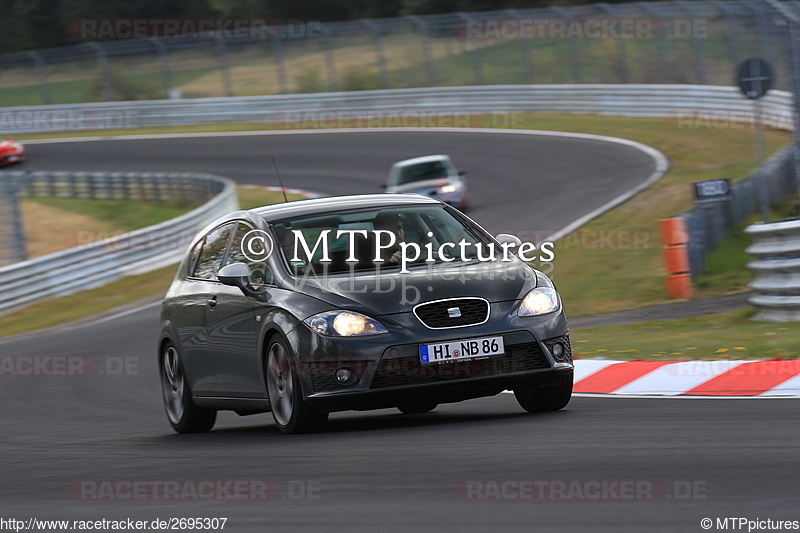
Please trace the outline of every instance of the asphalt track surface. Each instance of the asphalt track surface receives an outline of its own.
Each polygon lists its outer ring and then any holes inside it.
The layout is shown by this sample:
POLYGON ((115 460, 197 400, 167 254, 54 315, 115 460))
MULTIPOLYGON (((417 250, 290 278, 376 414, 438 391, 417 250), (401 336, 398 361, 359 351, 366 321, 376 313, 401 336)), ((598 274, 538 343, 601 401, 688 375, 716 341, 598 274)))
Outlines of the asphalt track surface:
MULTIPOLYGON (((0 518, 89 520, 166 519, 173 517, 227 517, 226 531, 531 531, 702 532, 701 519, 733 517, 800 521, 797 400, 767 400, 575 398, 563 412, 526 415, 510 394, 444 406, 424 415, 402 415, 393 410, 333 414, 326 433, 285 437, 278 432, 268 414, 244 418, 222 412, 213 432, 197 435, 173 435, 161 407, 155 352, 159 306, 153 305, 114 318, 0 341, 1 358, 62 357, 83 369, 74 376, 3 376, 0 380, 0 518), (215 480, 218 498, 192 502, 189 491, 167 499, 155 489, 130 498, 127 481, 154 487, 177 479, 185 492, 204 480, 215 480), (225 481, 268 480, 268 501, 259 490, 244 490, 254 501, 234 501, 225 481)), ((441 133, 384 133, 372 134, 210 138, 29 145, 30 169, 208 171, 246 183, 274 184, 266 157, 275 155, 287 185, 332 193, 361 192, 376 188, 390 163, 400 158, 429 153, 449 153, 460 167, 469 169, 475 207, 472 216, 490 229, 559 228, 648 177, 654 164, 631 148, 593 141, 517 136, 441 133)))

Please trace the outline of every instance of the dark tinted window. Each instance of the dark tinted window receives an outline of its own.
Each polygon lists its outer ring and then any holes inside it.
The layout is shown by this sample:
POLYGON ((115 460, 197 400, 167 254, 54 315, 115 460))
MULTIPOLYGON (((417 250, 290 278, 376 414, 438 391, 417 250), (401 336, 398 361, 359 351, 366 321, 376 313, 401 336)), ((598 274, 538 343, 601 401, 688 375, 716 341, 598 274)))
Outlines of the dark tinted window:
POLYGON ((242 249, 242 241, 246 234, 254 229, 244 222, 239 222, 234 236, 228 256, 226 260, 226 265, 241 262, 247 264, 250 268, 252 272, 252 283, 259 284, 272 284, 275 280, 267 263, 263 261, 252 261, 245 256, 242 249))
POLYGON ((225 254, 234 223, 230 223, 219 227, 208 234, 203 241, 202 247, 192 276, 205 279, 216 279, 216 274, 221 267, 221 263, 225 254))

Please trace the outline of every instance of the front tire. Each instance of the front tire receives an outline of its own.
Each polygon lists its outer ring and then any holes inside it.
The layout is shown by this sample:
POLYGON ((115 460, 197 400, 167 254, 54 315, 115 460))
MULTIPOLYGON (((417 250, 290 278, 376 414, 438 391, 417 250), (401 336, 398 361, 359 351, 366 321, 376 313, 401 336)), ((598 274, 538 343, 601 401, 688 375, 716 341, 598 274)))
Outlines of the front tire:
POLYGON ((217 411, 212 409, 200 408, 193 403, 189 386, 186 379, 180 355, 177 349, 171 344, 166 344, 162 350, 160 360, 160 371, 162 387, 162 393, 165 409, 171 426, 178 433, 192 433, 209 431, 215 423, 217 411))
POLYGON ((527 411, 532 413, 537 412, 543 412, 560 410, 568 404, 571 398, 573 386, 573 374, 571 371, 568 375, 560 377, 556 383, 542 386, 532 385, 515 388, 513 392, 520 406, 527 411))
POLYGON ((323 413, 304 401, 298 373, 286 341, 278 335, 271 339, 267 350, 265 374, 268 394, 274 421, 281 432, 285 434, 307 433, 317 431, 323 428, 328 418, 328 413, 323 413))

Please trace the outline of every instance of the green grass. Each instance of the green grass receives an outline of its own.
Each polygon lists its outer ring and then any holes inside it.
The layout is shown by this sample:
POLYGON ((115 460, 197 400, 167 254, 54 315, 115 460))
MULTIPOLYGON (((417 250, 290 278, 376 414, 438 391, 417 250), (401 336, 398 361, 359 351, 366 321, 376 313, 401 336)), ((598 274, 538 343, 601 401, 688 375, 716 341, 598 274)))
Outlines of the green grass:
POLYGON ((101 223, 105 229, 130 230, 151 226, 179 216, 189 211, 197 205, 174 203, 137 203, 119 200, 90 200, 66 198, 36 197, 22 197, 23 202, 37 203, 76 213, 96 219, 101 223))
POLYGON ((573 331, 571 337, 574 355, 579 358, 595 358, 625 360, 683 360, 706 359, 743 359, 800 358, 800 337, 794 334, 795 326, 790 323, 755 322, 750 320, 753 310, 746 309, 722 314, 676 320, 647 322, 622 326, 589 329, 573 331))

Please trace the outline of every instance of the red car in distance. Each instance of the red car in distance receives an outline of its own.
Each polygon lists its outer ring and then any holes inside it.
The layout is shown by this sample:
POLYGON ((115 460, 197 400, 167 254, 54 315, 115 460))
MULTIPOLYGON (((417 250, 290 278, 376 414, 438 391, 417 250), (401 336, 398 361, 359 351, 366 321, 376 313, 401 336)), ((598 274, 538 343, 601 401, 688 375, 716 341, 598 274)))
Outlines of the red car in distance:
POLYGON ((6 138, 0 142, 0 166, 4 166, 15 163, 24 161, 24 148, 22 144, 15 142, 10 138, 6 138))

